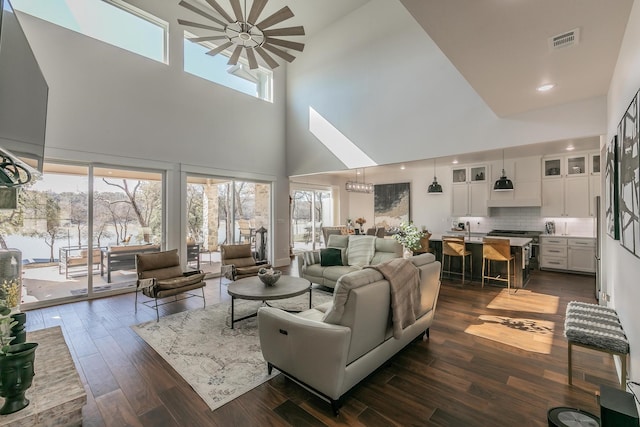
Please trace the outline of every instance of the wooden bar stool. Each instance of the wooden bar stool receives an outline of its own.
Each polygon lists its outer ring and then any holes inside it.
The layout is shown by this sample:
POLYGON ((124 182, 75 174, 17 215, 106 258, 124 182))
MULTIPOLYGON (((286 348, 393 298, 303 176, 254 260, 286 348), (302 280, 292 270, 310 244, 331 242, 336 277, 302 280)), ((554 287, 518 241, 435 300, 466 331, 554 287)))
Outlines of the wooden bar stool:
POLYGON ((511 275, 515 275, 515 257, 511 254, 510 247, 510 241, 507 239, 483 238, 483 255, 482 278, 482 287, 484 287, 485 278, 500 281, 507 282, 508 293, 510 293, 511 275), (507 262, 507 278, 502 278, 499 273, 497 276, 491 276, 491 261, 498 262, 507 262), (513 271, 510 267, 513 260, 513 271), (488 265, 487 274, 485 274, 485 269, 488 265))
POLYGON ((466 260, 467 255, 469 257, 470 273, 471 278, 469 282, 470 284, 472 281, 472 252, 466 249, 464 237, 458 236, 442 236, 442 264, 444 267, 445 261, 445 257, 448 257, 448 270, 441 269, 441 280, 444 272, 450 274, 461 275, 463 285, 465 282, 466 260), (451 257, 461 257, 461 272, 451 271, 451 257))

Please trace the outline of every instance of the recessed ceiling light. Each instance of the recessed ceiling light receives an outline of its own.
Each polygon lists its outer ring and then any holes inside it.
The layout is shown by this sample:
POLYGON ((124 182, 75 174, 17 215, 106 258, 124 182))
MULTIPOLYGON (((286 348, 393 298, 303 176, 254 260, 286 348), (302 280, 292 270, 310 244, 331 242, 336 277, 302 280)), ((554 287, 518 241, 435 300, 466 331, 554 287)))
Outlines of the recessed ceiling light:
POLYGON ((575 147, 571 145, 567 147, 566 150, 568 151, 572 151, 576 148, 575 147))
POLYGON ((401 165, 400 169, 403 170, 405 170, 405 165, 401 165))
POLYGON ((458 160, 456 159, 455 158, 452 162, 452 164, 458 164, 458 160))
POLYGON ((536 88, 537 91, 540 92, 545 92, 549 91, 555 87, 556 85, 552 83, 547 83, 549 84, 544 84, 536 88))

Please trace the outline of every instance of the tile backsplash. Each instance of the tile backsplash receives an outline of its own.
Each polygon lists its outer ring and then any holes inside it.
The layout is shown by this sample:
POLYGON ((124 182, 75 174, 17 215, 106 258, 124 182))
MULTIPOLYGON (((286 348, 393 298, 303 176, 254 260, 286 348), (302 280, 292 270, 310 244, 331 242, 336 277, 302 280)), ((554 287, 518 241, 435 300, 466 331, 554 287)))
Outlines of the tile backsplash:
POLYGON ((556 234, 563 234, 579 236, 595 236, 595 218, 546 218, 541 216, 540 208, 536 207, 514 207, 506 208, 490 208, 490 217, 468 217, 452 218, 452 221, 459 222, 470 222, 472 232, 488 232, 495 229, 512 230, 532 230, 545 232, 545 221, 554 221, 556 226, 556 234))

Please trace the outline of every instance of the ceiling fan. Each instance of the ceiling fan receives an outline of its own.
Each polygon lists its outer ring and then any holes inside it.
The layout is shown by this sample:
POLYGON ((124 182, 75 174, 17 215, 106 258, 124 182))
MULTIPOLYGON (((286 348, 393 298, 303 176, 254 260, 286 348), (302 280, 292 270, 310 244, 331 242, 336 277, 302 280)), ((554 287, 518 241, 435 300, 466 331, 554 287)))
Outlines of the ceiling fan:
POLYGON ((295 57, 279 47, 291 49, 302 52, 305 44, 277 38, 281 36, 298 36, 305 35, 304 27, 300 26, 276 28, 270 28, 294 16, 287 5, 261 21, 257 21, 269 0, 254 0, 248 14, 245 0, 243 9, 239 0, 229 0, 235 19, 230 16, 216 0, 205 0, 208 5, 219 14, 221 18, 217 17, 193 4, 185 0, 180 0, 179 5, 217 24, 217 26, 202 24, 178 18, 178 23, 185 26, 212 31, 221 34, 189 38, 190 41, 197 43, 208 41, 219 41, 223 43, 206 53, 212 56, 222 52, 229 48, 234 47, 233 51, 228 62, 229 65, 236 65, 244 49, 250 70, 258 68, 257 53, 271 69, 280 66, 271 54, 278 56, 288 62, 292 62, 295 57))

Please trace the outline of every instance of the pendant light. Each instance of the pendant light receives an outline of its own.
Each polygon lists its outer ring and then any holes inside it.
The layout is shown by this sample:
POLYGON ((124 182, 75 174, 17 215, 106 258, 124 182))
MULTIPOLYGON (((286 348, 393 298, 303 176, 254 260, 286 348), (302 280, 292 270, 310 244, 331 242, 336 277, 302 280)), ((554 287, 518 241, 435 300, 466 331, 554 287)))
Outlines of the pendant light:
POLYGON ((437 182, 436 171, 436 161, 434 157, 434 176, 433 183, 429 185, 428 189, 428 193, 431 194, 441 194, 443 193, 442 186, 437 182))
POLYGON ((500 178, 495 182, 494 187, 494 191, 513 191, 514 189, 513 182, 509 179, 506 176, 504 168, 504 150, 502 150, 502 174, 500 178))

